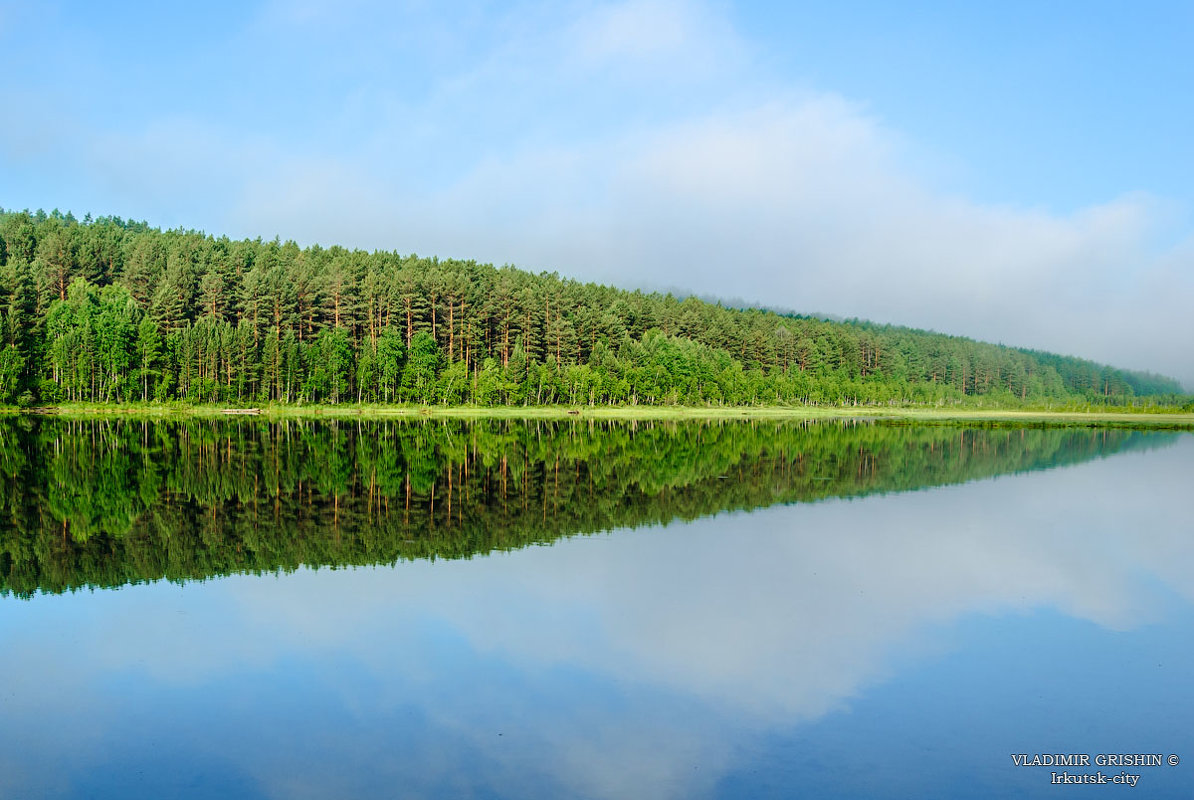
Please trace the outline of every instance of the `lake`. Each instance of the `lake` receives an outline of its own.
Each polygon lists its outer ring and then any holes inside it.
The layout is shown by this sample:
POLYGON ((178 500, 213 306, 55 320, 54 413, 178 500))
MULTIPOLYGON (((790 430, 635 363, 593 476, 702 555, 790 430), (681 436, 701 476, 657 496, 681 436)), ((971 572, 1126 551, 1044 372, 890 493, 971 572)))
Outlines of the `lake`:
POLYGON ((1192 796, 1194 771, 1194 434, 1071 427, 972 427, 845 422, 664 423, 465 421, 82 420, 9 417, 0 422, 0 798, 342 798, 349 797, 608 798, 1192 796), (1119 781, 1110 786, 1055 784, 1062 774, 1119 781), (1045 763, 1057 756, 1088 756, 1090 767, 1045 763))

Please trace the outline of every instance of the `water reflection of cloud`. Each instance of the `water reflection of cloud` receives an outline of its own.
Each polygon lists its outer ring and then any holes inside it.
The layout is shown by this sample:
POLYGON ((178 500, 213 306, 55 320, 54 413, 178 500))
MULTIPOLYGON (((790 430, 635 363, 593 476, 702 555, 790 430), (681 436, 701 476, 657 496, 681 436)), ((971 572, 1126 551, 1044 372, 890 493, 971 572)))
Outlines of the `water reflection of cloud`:
POLYGON ((968 613, 1001 613, 1053 607, 1113 629, 1129 628, 1156 616, 1161 586, 1194 599, 1194 542, 1179 534, 1194 512, 1185 479, 1194 439, 1164 452, 1124 455, 1068 469, 920 492, 719 516, 685 525, 580 540, 474 561, 405 565, 399 570, 301 574, 277 584, 240 581, 234 587, 252 613, 298 635, 345 644, 357 638, 350 625, 369 626, 378 608, 390 608, 390 621, 432 618, 463 634, 474 647, 526 664, 576 664, 627 680, 650 681, 716 698, 738 709, 788 718, 818 716, 883 672, 885 656, 927 623, 948 622, 968 613), (353 585, 348 596, 331 587, 353 585))
MULTIPOLYGON (((513 784, 541 775, 544 790, 603 797, 689 795, 708 790, 729 757, 713 730, 729 725, 752 731, 817 718, 848 703, 906 661, 949 644, 932 631, 971 614, 1006 614, 1051 607, 1112 629, 1126 629, 1160 617, 1171 594, 1194 600, 1194 547, 1187 530, 1194 506, 1188 483, 1194 436, 1166 450, 1124 454, 1070 468, 910 493, 724 515, 687 524, 586 538, 468 561, 402 564, 396 569, 304 571, 275 580, 238 577, 180 588, 163 585, 39 600, 14 608, 26 621, 6 628, 5 638, 27 656, 2 662, 0 682, 21 689, 0 707, 23 720, 48 748, 53 727, 38 720, 80 719, 61 736, 89 752, 102 752, 102 705, 116 713, 123 700, 95 692, 112 675, 134 675, 163 690, 194 691, 229 679, 267 680, 299 663, 319 665, 310 681, 326 689, 338 712, 359 723, 383 713, 399 728, 414 713, 426 742, 367 762, 351 742, 328 741, 323 756, 289 760, 251 737, 242 743, 263 786, 287 773, 286 795, 301 785, 310 796, 364 788, 330 783, 320 766, 331 762, 400 774, 415 764, 428 772, 410 794, 431 793, 453 774, 455 760, 432 745, 451 743, 491 766, 491 778, 513 784), (38 626, 60 625, 72 635, 46 642, 38 626), (496 735, 502 727, 519 736, 518 745, 496 735)), ((9 753, 11 733, 0 735, 9 753)))

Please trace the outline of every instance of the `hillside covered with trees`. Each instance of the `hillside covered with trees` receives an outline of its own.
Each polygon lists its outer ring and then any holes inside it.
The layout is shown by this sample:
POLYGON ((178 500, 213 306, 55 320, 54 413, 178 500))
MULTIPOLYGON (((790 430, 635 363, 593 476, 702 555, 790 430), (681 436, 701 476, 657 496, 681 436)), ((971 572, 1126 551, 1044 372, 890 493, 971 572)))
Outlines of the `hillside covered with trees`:
POLYGON ((1078 401, 1113 405, 1188 403, 1176 381, 1065 356, 1017 349, 908 328, 826 320, 631 291, 487 264, 274 241, 236 241, 185 230, 164 231, 114 217, 76 219, 67 213, 0 212, 0 403, 28 405, 70 402, 186 401, 200 403, 393 403, 498 405, 667 404, 705 405, 977 402, 1006 405, 1078 401))

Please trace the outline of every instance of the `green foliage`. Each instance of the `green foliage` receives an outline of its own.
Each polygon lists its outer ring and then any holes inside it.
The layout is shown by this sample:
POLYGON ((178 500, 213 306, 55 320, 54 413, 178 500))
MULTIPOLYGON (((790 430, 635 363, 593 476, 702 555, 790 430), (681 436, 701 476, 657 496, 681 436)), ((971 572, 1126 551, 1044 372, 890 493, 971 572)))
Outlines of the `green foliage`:
POLYGON ((1193 402, 1171 378, 1113 368, 1068 356, 1008 348, 945 335, 857 321, 835 322, 618 289, 479 263, 256 240, 235 242, 190 231, 162 231, 114 217, 78 222, 71 215, 0 212, 0 347, 14 346, 1 365, 5 403, 27 392, 44 402, 153 400, 243 404, 383 402, 496 405, 859 405, 1096 406, 1179 407, 1193 402))
POLYGON ((405 367, 402 374, 401 397, 405 401, 425 404, 433 401, 436 377, 441 361, 438 345, 429 333, 421 331, 413 337, 405 367))
POLYGON ((136 378, 141 388, 141 398, 144 402, 150 397, 154 379, 161 374, 158 368, 162 354, 161 341, 157 326, 147 315, 141 321, 137 329, 137 338, 134 346, 136 368, 136 378))
POLYGON ((291 570, 303 565, 375 564, 414 558, 459 558, 620 527, 662 524, 730 510, 906 490, 1073 463, 1118 451, 1165 444, 1176 434, 1122 430, 885 425, 853 422, 645 423, 462 421, 338 422, 217 420, 164 423, 123 419, 80 421, 49 417, 0 418, 0 593, 21 595, 167 579, 181 582, 243 571, 291 570))
POLYGON ((11 344, 0 349, 0 403, 12 403, 16 400, 19 390, 19 383, 24 366, 25 360, 15 345, 11 344))

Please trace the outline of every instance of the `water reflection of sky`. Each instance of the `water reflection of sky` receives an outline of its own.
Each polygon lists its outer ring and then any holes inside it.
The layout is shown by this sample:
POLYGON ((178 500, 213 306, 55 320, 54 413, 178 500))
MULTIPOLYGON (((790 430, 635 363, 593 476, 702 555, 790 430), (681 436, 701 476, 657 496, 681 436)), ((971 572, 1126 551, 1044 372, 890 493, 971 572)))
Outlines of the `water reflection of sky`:
MULTIPOLYGON (((0 796, 156 797, 541 796, 636 797, 753 796, 1054 796, 1047 769, 1013 769, 1010 752, 1171 752, 1191 758, 1188 767, 1139 769, 1144 797, 1187 796, 1194 762, 1192 645, 1194 586, 1194 436, 1163 450, 1120 454, 1073 467, 903 494, 785 507, 593 537, 466 561, 406 563, 393 568, 305 571, 277 578, 234 577, 181 586, 160 584, 0 603, 0 796)), ((1130 791, 1122 787, 1064 787, 1070 793, 1130 791)))

